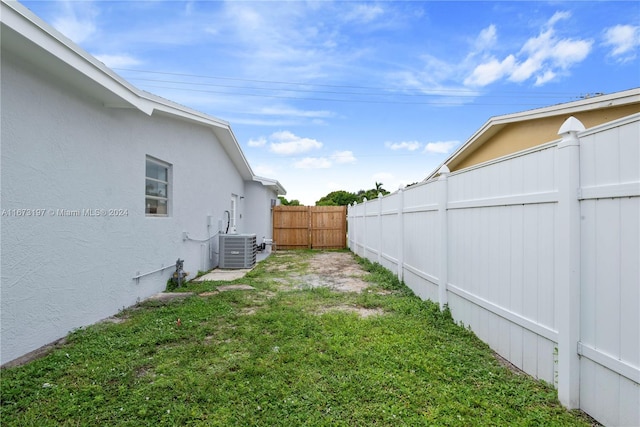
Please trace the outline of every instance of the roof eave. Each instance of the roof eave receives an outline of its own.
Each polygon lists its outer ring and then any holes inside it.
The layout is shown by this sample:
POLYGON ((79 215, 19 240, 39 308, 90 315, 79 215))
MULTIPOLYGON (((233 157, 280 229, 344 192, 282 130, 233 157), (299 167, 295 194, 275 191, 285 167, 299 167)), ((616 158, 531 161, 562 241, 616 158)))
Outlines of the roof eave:
MULTIPOLYGON (((19 34, 34 45, 49 53, 62 62, 96 83, 121 100, 114 103, 112 95, 105 101, 105 106, 135 108, 150 116, 153 111, 153 104, 140 95, 140 91, 99 61, 62 34, 47 24, 27 8, 18 2, 2 0, 2 11, 0 18, 3 25, 19 34)), ((7 40, 2 40, 4 45, 7 40)))
MULTIPOLYGON (((62 74, 70 68, 84 76, 82 79, 77 79, 73 81, 86 90, 90 84, 92 91, 108 108, 135 108, 148 115, 156 113, 166 114, 209 127, 220 142, 244 180, 253 180, 254 174, 228 122, 221 120, 136 88, 76 44, 43 21, 26 7, 16 1, 1 0, 0 20, 3 28, 8 28, 18 36, 15 40, 22 54, 29 55, 23 49, 25 45, 30 47, 35 46, 42 50, 34 49, 31 59, 38 61, 41 51, 49 52, 47 58, 54 57, 57 63, 66 64, 59 70, 62 74), (100 86, 100 90, 93 90, 94 83, 100 86), (79 80, 84 81, 82 86, 79 80)), ((3 38, 3 50, 10 41, 3 38)))
POLYGON ((492 117, 463 144, 444 161, 430 174, 422 181, 427 181, 435 177, 442 166, 449 165, 463 153, 468 154, 472 153, 477 147, 480 144, 487 140, 499 130, 511 123, 569 114, 604 108, 620 106, 640 102, 640 88, 635 88, 606 95, 597 96, 576 101, 515 113, 492 117))
POLYGON ((253 181, 259 182, 264 185, 264 186, 272 189, 277 192, 278 195, 282 195, 283 196, 287 194, 286 190, 284 188, 280 183, 279 181, 258 176, 254 176, 253 181))

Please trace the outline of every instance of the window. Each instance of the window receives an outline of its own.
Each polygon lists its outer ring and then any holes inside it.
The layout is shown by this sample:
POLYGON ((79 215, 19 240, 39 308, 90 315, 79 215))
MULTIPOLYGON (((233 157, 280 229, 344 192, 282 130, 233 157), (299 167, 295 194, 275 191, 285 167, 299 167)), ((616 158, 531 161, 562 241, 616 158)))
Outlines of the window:
POLYGON ((169 196, 169 183, 170 165, 155 159, 147 157, 146 162, 145 203, 145 212, 147 216, 168 216, 169 196))

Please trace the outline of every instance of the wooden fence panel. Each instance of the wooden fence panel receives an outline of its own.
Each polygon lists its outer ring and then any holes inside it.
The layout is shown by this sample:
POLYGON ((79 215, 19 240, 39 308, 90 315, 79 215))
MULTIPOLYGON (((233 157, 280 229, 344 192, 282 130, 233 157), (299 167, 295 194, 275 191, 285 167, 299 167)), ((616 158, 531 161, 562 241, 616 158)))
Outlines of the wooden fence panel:
POLYGON ((276 206, 273 210, 273 239, 278 249, 303 249, 310 248, 311 244, 309 233, 309 211, 307 206, 276 206))
POLYGON ((273 212, 273 239, 278 249, 341 249, 346 247, 346 206, 275 206, 273 212))
POLYGON ((312 249, 340 249, 346 247, 346 206, 316 206, 314 207, 309 207, 311 228, 310 228, 312 249))

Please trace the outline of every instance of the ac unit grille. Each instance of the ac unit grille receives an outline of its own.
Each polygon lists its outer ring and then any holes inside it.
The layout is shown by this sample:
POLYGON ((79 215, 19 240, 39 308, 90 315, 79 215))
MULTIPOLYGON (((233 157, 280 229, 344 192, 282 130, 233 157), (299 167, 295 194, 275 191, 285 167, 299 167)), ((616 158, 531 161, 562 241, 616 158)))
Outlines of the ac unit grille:
POLYGON ((253 268, 256 262, 256 234, 226 234, 219 236, 219 252, 220 256, 219 267, 225 269, 246 269, 253 268))

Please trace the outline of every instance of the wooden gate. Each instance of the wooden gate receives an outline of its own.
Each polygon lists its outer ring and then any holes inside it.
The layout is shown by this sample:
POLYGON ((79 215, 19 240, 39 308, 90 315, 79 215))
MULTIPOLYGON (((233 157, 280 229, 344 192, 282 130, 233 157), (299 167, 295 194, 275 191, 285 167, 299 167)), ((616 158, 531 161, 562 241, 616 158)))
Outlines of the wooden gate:
POLYGON ((273 239, 278 249, 341 249, 346 247, 346 206, 276 206, 273 210, 273 239))

